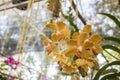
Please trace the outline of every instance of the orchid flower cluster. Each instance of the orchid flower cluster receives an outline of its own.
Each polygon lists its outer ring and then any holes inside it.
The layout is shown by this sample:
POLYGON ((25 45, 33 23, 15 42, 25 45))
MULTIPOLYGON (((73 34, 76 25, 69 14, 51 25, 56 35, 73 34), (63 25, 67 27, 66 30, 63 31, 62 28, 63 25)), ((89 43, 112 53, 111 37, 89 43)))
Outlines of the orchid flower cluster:
POLYGON ((48 57, 54 58, 53 59, 53 61, 58 63, 59 65, 59 70, 68 74, 71 74, 79 72, 81 73, 82 72, 87 73, 89 69, 90 69, 96 66, 97 61, 98 63, 97 55, 103 51, 102 46, 101 48, 100 44, 103 40, 103 38, 99 35, 97 33, 91 34, 92 30, 92 29, 91 25, 85 25, 81 32, 74 32, 72 36, 70 30, 64 22, 59 22, 61 21, 54 23, 49 23, 45 26, 48 28, 54 31, 53 32, 51 35, 51 38, 49 38, 43 34, 40 34, 40 36, 43 40, 43 45, 45 46, 48 57))
POLYGON ((14 61, 16 60, 12 57, 8 57, 8 59, 4 61, 5 64, 11 66, 13 70, 16 70, 19 64, 19 61, 14 61))
MULTIPOLYGON (((18 69, 17 68, 20 63, 20 62, 15 60, 14 58, 10 56, 11 57, 6 58, 8 59, 4 61, 5 64, 9 66, 14 70, 18 69)), ((10 77, 9 80, 15 80, 14 77, 10 77)))

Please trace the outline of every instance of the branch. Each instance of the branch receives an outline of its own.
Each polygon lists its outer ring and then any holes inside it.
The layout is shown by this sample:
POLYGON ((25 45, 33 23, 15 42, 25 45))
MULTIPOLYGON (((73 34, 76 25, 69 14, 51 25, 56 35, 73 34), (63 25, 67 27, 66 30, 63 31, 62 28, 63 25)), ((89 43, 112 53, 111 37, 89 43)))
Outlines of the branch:
POLYGON ((118 5, 120 5, 120 0, 118 0, 118 5))
POLYGON ((0 56, 2 56, 8 58, 4 53, 3 55, 0 51, 0 56))
MULTIPOLYGON (((82 16, 78 10, 78 16, 80 20, 81 20, 84 25, 86 25, 87 24, 85 20, 82 16)), ((72 5, 74 9, 75 11, 77 7, 76 6, 74 2, 74 0, 72 0, 72 5)))
POLYGON ((120 60, 120 59, 113 55, 109 52, 107 50, 103 50, 106 52, 111 56, 117 60, 120 60))
MULTIPOLYGON (((0 9, 0 11, 2 11, 14 8, 28 3, 28 1, 24 1, 24 2, 19 3, 7 8, 0 9)), ((36 0, 33 2, 37 2, 42 1, 44 0, 36 0)), ((0 5, 1 6, 7 4, 5 3, 1 4, 0 5)), ((7 1, 7 3, 8 3, 8 2, 7 1)), ((10 2, 9 1, 9 3, 10 3, 10 2)))

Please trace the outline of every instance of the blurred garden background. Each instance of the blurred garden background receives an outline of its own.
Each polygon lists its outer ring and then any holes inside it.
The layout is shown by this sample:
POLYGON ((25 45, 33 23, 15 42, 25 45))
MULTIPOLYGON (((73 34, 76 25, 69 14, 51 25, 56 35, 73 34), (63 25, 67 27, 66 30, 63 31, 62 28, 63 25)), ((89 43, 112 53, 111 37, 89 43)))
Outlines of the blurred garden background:
POLYGON ((120 0, 0 0, 0 80, 120 80, 120 20, 120 0), (58 69, 58 64, 53 62, 53 59, 48 57, 46 53, 46 49, 43 45, 43 40, 40 36, 40 34, 44 34, 50 38, 50 36, 53 31, 50 30, 45 27, 47 23, 51 22, 55 22, 57 21, 63 21, 70 29, 73 25, 74 29, 76 26, 80 32, 83 29, 84 25, 88 24, 92 25, 92 33, 97 33, 104 38, 104 40, 101 45, 103 47, 103 51, 102 53, 97 55, 98 60, 99 68, 98 70, 92 69, 89 70, 87 75, 83 77, 81 74, 73 75, 69 75, 64 73, 60 73, 58 69), (15 62, 13 63, 9 62, 7 63, 4 61, 9 60, 15 62), (57 1, 59 1, 62 8, 58 8, 60 7, 57 1), (99 73, 99 76, 96 74, 101 70, 101 73, 99 73), (55 10, 50 10, 51 7, 55 8, 53 9, 55 10), (113 76, 111 78, 111 75, 115 75, 113 76), (97 79, 95 76, 97 75, 97 79), (16 68, 18 69, 13 69, 16 68))

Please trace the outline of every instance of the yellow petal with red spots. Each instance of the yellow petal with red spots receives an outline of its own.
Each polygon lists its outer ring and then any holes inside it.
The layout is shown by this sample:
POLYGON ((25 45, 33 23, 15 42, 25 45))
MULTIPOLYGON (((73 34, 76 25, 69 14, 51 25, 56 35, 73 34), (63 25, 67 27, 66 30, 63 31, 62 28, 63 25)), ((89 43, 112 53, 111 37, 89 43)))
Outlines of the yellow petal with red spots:
POLYGON ((93 48, 97 53, 102 53, 103 51, 102 47, 98 44, 95 44, 93 48))
POLYGON ((53 51, 49 53, 48 56, 48 57, 52 57, 57 55, 58 54, 57 51, 53 51))
POLYGON ((54 42, 53 42, 49 43, 49 44, 46 48, 47 52, 49 57, 52 57, 57 55, 59 51, 58 49, 58 45, 57 47, 54 42))

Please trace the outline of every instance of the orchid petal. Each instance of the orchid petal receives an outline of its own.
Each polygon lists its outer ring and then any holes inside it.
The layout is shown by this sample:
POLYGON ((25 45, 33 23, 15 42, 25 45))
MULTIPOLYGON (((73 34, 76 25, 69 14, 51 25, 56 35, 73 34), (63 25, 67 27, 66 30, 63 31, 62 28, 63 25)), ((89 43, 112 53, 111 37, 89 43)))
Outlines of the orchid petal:
POLYGON ((80 45, 82 45, 87 38, 88 38, 89 34, 85 32, 81 32, 79 36, 78 43, 80 45))
POLYGON ((92 32, 92 28, 91 25, 85 25, 82 31, 83 32, 87 32, 88 33, 92 32))
POLYGON ((64 30, 66 28, 66 24, 62 22, 58 22, 56 23, 59 30, 60 31, 64 30))
POLYGON ((96 33, 92 34, 92 36, 88 39, 91 41, 96 44, 100 44, 101 41, 102 43, 103 39, 100 35, 99 35, 96 33))
POLYGON ((69 47, 60 54, 64 54, 68 57, 72 57, 76 54, 77 50, 75 47, 69 47))
POLYGON ((58 30, 57 25, 53 23, 50 23, 46 25, 46 27, 52 30, 58 31, 56 30, 58 30))

